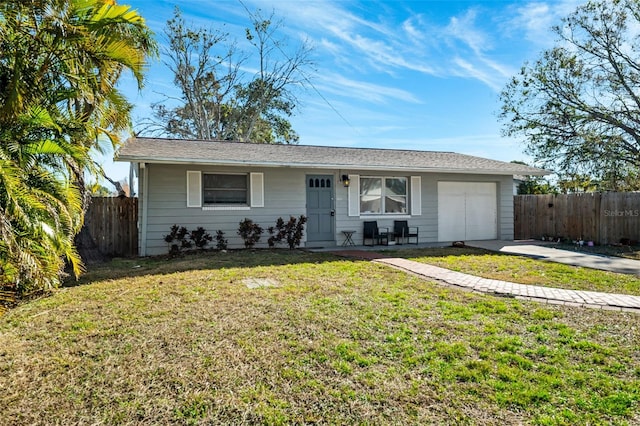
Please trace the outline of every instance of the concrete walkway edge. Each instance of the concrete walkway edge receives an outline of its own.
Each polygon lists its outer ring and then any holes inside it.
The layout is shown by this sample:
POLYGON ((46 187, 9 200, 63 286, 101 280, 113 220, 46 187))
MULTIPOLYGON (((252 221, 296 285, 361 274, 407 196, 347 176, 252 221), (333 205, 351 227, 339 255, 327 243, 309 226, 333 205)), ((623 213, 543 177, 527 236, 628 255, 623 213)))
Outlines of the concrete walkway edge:
POLYGON ((487 241, 471 241, 465 242, 467 246, 485 249, 491 251, 530 257, 542 260, 576 266, 634 275, 640 277, 640 260, 600 255, 592 253, 582 252, 578 250, 568 250, 559 248, 553 243, 546 243, 530 240, 509 241, 495 240, 489 240, 487 241))

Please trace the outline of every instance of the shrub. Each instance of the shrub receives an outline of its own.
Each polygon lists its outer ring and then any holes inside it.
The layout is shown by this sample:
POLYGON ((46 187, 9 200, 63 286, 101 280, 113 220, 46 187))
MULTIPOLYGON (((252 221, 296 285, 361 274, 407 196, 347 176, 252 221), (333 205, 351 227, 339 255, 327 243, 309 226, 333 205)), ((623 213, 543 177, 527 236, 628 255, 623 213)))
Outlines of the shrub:
POLYGON ((203 227, 199 227, 194 230, 192 230, 190 234, 190 238, 196 248, 200 249, 204 249, 207 244, 213 240, 213 237, 208 233, 206 231, 203 227))
POLYGON ((304 229, 304 225, 308 219, 302 214, 298 220, 292 215, 286 224, 281 217, 277 219, 275 227, 269 227, 268 231, 271 236, 268 240, 269 247, 273 247, 284 240, 286 241, 291 250, 300 245, 304 229))
POLYGON ((224 238, 225 233, 221 230, 217 230, 216 233, 215 240, 216 238, 216 248, 219 250, 227 250, 228 240, 224 238))
POLYGON ((180 227, 174 224, 170 229, 170 233, 164 236, 164 240, 169 244, 169 254, 176 255, 182 251, 182 250, 191 248, 192 243, 187 238, 188 231, 186 227, 180 227))
POLYGON ((203 227, 199 227, 189 232, 186 227, 182 226, 174 225, 170 228, 170 233, 164 236, 164 240, 169 244, 169 255, 176 255, 185 250, 189 250, 194 246, 199 249, 203 249, 213 238, 203 227))
POLYGON ((267 230, 270 235, 267 242, 269 247, 272 248, 277 244, 281 242, 284 237, 284 220, 280 216, 276 222, 276 227, 270 226, 267 230))
POLYGON ((252 248, 260 239, 263 232, 263 228, 259 225, 254 223, 251 219, 246 218, 239 223, 239 228, 237 232, 241 237, 244 241, 245 248, 252 248))

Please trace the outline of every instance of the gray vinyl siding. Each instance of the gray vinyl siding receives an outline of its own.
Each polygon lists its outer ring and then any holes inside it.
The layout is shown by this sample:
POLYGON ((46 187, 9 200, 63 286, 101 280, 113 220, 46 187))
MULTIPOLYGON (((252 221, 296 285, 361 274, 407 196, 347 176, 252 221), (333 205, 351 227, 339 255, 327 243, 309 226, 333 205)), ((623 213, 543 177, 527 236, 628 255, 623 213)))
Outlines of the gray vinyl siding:
POLYGON ((500 176, 497 190, 498 190, 499 205, 498 206, 498 238, 502 240, 514 240, 514 213, 513 180, 513 176, 500 176))
MULTIPOLYGON (((164 254, 169 250, 163 236, 168 235, 171 225, 185 226, 190 230, 202 226, 214 237, 217 230, 222 230, 229 243, 229 248, 243 248, 243 241, 237 234, 239 223, 245 218, 249 218, 263 227, 265 231, 257 247, 265 247, 269 235, 265 229, 275 224, 278 217, 288 218, 291 214, 297 217, 305 213, 305 172, 299 169, 271 168, 249 168, 148 164, 147 227, 146 255, 164 254), (206 210, 201 207, 186 207, 186 174, 187 170, 194 171, 224 173, 247 173, 255 172, 264 173, 264 207, 254 208, 247 210, 206 210)), ((215 241, 213 241, 209 247, 215 247, 215 241)))
MULTIPOLYGON (((402 220, 407 220, 410 226, 419 228, 419 242, 438 242, 438 181, 497 182, 498 206, 498 238, 508 240, 513 239, 513 209, 512 176, 441 173, 419 173, 377 172, 357 170, 332 170, 266 167, 217 167, 213 166, 146 164, 148 181, 140 186, 140 202, 143 200, 143 188, 147 188, 146 247, 145 255, 154 255, 167 253, 168 248, 164 238, 172 225, 186 226, 189 230, 202 226, 214 237, 217 230, 222 230, 229 242, 229 248, 242 248, 243 243, 237 232, 239 222, 248 217, 263 227, 266 231, 257 247, 265 247, 268 236, 266 228, 275 224, 278 217, 285 218, 306 214, 306 175, 326 174, 334 176, 335 218, 335 241, 328 244, 340 245, 344 241, 343 230, 355 230, 353 237, 356 244, 362 244, 363 221, 377 220, 379 226, 392 229, 395 216, 348 216, 348 191, 338 179, 342 174, 366 176, 403 176, 408 177, 421 176, 421 216, 402 215, 402 220), (264 173, 264 207, 241 210, 204 210, 200 207, 187 208, 186 177, 187 171, 227 173, 264 173)), ((140 237, 141 245, 146 243, 140 237)), ((215 248, 215 240, 210 245, 215 248)), ((139 211, 143 215, 142 205, 139 211)), ((412 191, 408 188, 409 197, 412 191)))
POLYGON ((138 181, 138 187, 137 191, 138 201, 138 216, 137 220, 138 240, 138 253, 140 254, 144 253, 143 244, 144 246, 143 235, 143 213, 145 205, 144 204, 144 194, 145 192, 143 183, 144 179, 142 174, 144 169, 141 169, 139 164, 136 164, 138 181))

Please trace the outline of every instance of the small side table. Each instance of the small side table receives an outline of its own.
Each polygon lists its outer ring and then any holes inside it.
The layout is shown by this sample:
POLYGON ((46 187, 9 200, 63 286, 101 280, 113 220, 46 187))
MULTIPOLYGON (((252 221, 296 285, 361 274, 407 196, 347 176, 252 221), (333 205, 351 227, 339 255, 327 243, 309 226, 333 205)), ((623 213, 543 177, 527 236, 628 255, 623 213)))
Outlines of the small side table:
POLYGON ((355 246, 355 244, 352 238, 356 231, 352 230, 343 230, 342 233, 344 234, 345 238, 344 243, 343 241, 342 246, 355 246))

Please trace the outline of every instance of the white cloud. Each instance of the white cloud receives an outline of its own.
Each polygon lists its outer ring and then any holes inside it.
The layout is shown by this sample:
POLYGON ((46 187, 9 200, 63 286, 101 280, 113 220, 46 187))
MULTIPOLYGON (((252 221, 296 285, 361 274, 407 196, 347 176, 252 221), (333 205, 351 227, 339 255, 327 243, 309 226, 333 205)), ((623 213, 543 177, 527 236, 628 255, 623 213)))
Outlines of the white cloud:
POLYGON ((524 38, 531 43, 544 47, 552 45, 556 39, 555 33, 551 30, 552 26, 560 24, 561 19, 574 11, 576 7, 585 2, 584 0, 560 0, 562 1, 544 2, 528 2, 511 8, 514 16, 507 20, 504 27, 506 31, 524 34, 524 38))
MULTIPOLYGON (((443 76, 451 75, 476 79, 495 90, 502 85, 504 74, 511 70, 486 55, 493 47, 493 40, 477 23, 480 17, 478 8, 470 8, 451 18, 443 26, 428 22, 424 15, 406 10, 406 14, 400 22, 383 21, 378 18, 366 19, 352 11, 351 5, 339 2, 319 1, 297 3, 285 1, 274 3, 278 12, 286 16, 289 24, 302 27, 307 35, 319 41, 314 44, 323 51, 319 55, 328 55, 343 71, 344 75, 380 73, 397 76, 405 70, 431 76, 443 76)), ((381 95, 375 89, 369 98, 380 103, 388 94, 381 95)))
POLYGON ((405 102, 416 103, 420 103, 419 99, 415 97, 412 93, 401 89, 350 79, 342 75, 330 73, 332 74, 324 74, 321 79, 322 83, 321 90, 352 99, 358 99, 363 101, 381 104, 386 103, 391 100, 399 100, 405 102))
POLYGON ((475 9, 469 9, 461 16, 455 16, 450 19, 449 23, 443 31, 444 35, 449 38, 460 41, 470 48, 475 54, 480 55, 485 51, 491 49, 492 43, 490 39, 486 33, 477 28, 476 19, 479 12, 475 9))
MULTIPOLYGON (((402 69, 415 71, 427 74, 435 74, 434 69, 426 64, 414 60, 410 60, 400 51, 386 40, 377 40, 356 34, 348 34, 337 30, 333 33, 349 44, 358 52, 368 59, 370 65, 379 71, 392 73, 394 69, 402 69)), ((357 59, 362 61, 362 58, 357 59)))
POLYGON ((425 33, 418 28, 424 26, 424 23, 421 22, 421 18, 418 14, 417 16, 412 16, 405 20, 402 24, 402 28, 404 32, 407 36, 409 41, 414 45, 422 45, 427 42, 427 38, 425 33))
POLYGON ((448 63, 451 64, 446 72, 451 75, 478 80, 495 91, 500 90, 509 76, 514 73, 514 68, 497 60, 500 49, 498 42, 484 28, 491 24, 487 22, 487 11, 477 8, 470 8, 459 15, 451 17, 447 25, 442 31, 443 40, 450 50, 448 63))
MULTIPOLYGON (((356 3, 326 0, 318 0, 301 2, 281 0, 243 0, 242 5, 251 10, 258 8, 269 13, 272 8, 276 17, 285 17, 283 30, 298 37, 304 34, 316 48, 319 69, 331 67, 331 71, 350 77, 357 74, 361 80, 380 77, 374 74, 384 74, 397 78, 405 71, 437 77, 454 76, 475 79, 495 90, 511 71, 496 54, 500 42, 489 33, 496 28, 486 28, 495 17, 496 8, 488 8, 481 3, 465 9, 437 24, 431 14, 411 12, 411 2, 405 8, 395 8, 397 14, 385 14, 384 4, 373 6, 369 3, 356 3), (379 10, 372 13, 374 7, 379 10)), ((509 21, 511 28, 519 22, 527 28, 528 33, 544 26, 541 22, 547 22, 550 8, 546 3, 527 3, 521 6, 511 6, 517 9, 516 18, 509 21)), ((243 25, 238 25, 238 16, 247 12, 233 2, 218 2, 206 15, 213 16, 221 11, 233 22, 229 22, 227 28, 236 30, 243 25)), ((576 1, 564 0, 562 4, 576 1)))
POLYGON ((314 43, 324 51, 322 53, 331 55, 336 62, 364 71, 368 69, 389 74, 402 70, 409 70, 429 74, 436 74, 434 68, 419 58, 414 48, 421 35, 416 28, 411 28, 409 22, 405 21, 404 31, 398 31, 398 23, 367 19, 346 9, 351 5, 338 2, 314 1, 312 2, 275 2, 276 12, 286 17, 287 24, 304 28, 305 34, 319 42, 314 43))
POLYGON ((482 69, 476 63, 472 63, 460 57, 456 57, 453 61, 460 69, 455 72, 460 76, 473 78, 482 82, 494 90, 499 91, 503 84, 503 79, 500 79, 500 82, 496 79, 494 74, 489 73, 486 69, 482 69))

